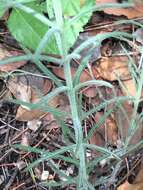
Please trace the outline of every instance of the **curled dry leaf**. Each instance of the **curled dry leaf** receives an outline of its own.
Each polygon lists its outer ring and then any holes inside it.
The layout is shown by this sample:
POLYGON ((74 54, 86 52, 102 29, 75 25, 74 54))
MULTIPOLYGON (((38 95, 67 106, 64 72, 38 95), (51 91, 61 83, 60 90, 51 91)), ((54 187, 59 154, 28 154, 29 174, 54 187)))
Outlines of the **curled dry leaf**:
MULTIPOLYGON (((52 86, 52 85, 51 81, 47 79, 39 78, 37 82, 36 76, 35 78, 34 78, 28 75, 27 76, 23 76, 17 77, 19 76, 13 77, 12 77, 8 80, 7 85, 8 89, 9 89, 16 99, 30 103, 30 102, 34 102, 35 103, 37 98, 37 102, 41 96, 47 93, 48 93, 52 86)), ((27 109, 29 108, 25 106, 24 106, 23 107, 27 109)))
POLYGON ((48 170, 46 171, 44 170, 41 175, 41 180, 44 181, 48 179, 49 175, 49 171, 48 170))
MULTIPOLYGON (((99 146, 103 146, 105 144, 105 140, 104 137, 106 133, 108 143, 110 144, 114 144, 114 146, 117 142, 118 138, 118 129, 115 119, 113 117, 115 116, 110 117, 106 118, 105 122, 106 124, 106 128, 104 124, 103 124, 96 130, 95 131, 90 140, 91 145, 92 144, 95 144, 99 146)), ((98 123, 100 119, 103 115, 103 113, 98 112, 97 114, 96 112, 95 119, 97 123, 98 123)))
POLYGON ((134 183, 132 184, 131 184, 127 181, 125 181, 125 183, 121 185, 116 189, 119 190, 143 190, 143 168, 141 168, 138 174, 135 179, 134 183))
MULTIPOLYGON (((52 69, 53 73, 59 77, 60 78, 64 80, 65 80, 64 73, 64 71, 62 67, 52 67, 52 69)), ((83 71, 80 77, 80 82, 84 82, 88 80, 91 80, 91 76, 90 75, 87 71, 83 71)), ((71 66, 71 72, 73 78, 74 76, 74 75, 77 69, 71 66)))
POLYGON ((100 60, 98 66, 97 65, 96 69, 98 72, 99 76, 106 80, 110 81, 114 81, 118 80, 118 77, 121 80, 122 84, 121 89, 124 95, 128 95, 135 96, 136 94, 136 90, 135 83, 131 78, 128 67, 128 60, 127 56, 117 56, 113 57, 105 57, 100 60))
POLYGON ((25 108, 21 106, 19 106, 19 108, 17 110, 16 116, 16 120, 23 121, 31 121, 39 118, 46 113, 43 112, 43 111, 35 109, 36 110, 28 110, 25 108))
POLYGON ((35 132, 40 126, 41 125, 41 121, 40 121, 37 119, 33 120, 35 119, 28 121, 27 123, 27 127, 31 130, 35 132))
POLYGON ((143 46, 143 28, 140 28, 136 30, 133 34, 134 37, 136 41, 142 44, 143 46))
POLYGON ((106 122, 106 127, 107 133, 106 131, 107 135, 107 140, 109 144, 115 144, 113 145, 117 144, 118 136, 118 128, 117 124, 115 120, 115 118, 112 118, 114 117, 112 114, 112 117, 110 117, 107 118, 105 122, 106 122))
MULTIPOLYGON (((104 9, 104 12, 108 14, 119 16, 125 16, 129 19, 133 19, 135 18, 142 17, 143 15, 143 2, 140 0, 135 0, 134 2, 134 6, 126 8, 108 8, 104 9)), ((96 0, 96 4, 98 5, 106 3, 118 3, 118 1, 116 0, 96 0)))
MULTIPOLYGON (((28 110, 24 108, 21 106, 20 106, 17 111, 16 118, 17 120, 22 121, 30 121, 40 119, 45 113, 46 112, 39 110, 41 109, 28 110)), ((60 103, 59 101, 61 97, 61 95, 57 96, 53 98, 49 101, 47 105, 51 107, 52 107, 56 108, 60 103)), ((39 99, 37 99, 37 96, 35 100, 34 97, 32 97, 33 99, 32 103, 36 103, 39 99)), ((46 103, 45 104, 46 106, 46 103)))
MULTIPOLYGON (((52 87, 52 82, 49 80, 41 77, 30 75, 25 75, 23 76, 18 76, 12 77, 8 80, 7 85, 7 86, 16 99, 30 103, 34 103, 38 102, 41 97, 49 92, 52 87)), ((17 111, 16 119, 19 120, 23 121, 27 121, 39 118, 40 116, 44 114, 42 111, 38 110, 28 110, 29 108, 25 106, 20 106, 18 110, 17 111)), ((51 102, 51 100, 49 104, 53 104, 51 102)))
POLYGON ((16 99, 24 101, 29 103, 31 99, 31 92, 32 94, 31 90, 32 91, 30 86, 26 84, 21 80, 18 80, 21 78, 15 77, 11 77, 9 81, 8 79, 7 86, 8 88, 16 99))
POLYGON ((30 146, 31 136, 29 132, 26 132, 22 134, 21 145, 26 146, 30 146))
POLYGON ((131 80, 123 81, 122 82, 125 88, 122 88, 122 91, 125 96, 127 95, 136 96, 136 92, 137 92, 134 80, 133 79, 129 79, 131 80))
MULTIPOLYGON (((21 62, 17 62, 9 63, 4 65, 0 65, 0 71, 2 71, 7 72, 12 71, 19 68, 20 67, 26 64, 28 62, 24 61, 19 61, 21 62)), ((12 51, 7 49, 3 46, 2 45, 1 43, 0 45, 0 60, 5 59, 9 57, 14 56, 22 55, 22 53, 17 51, 12 50, 12 51)))
POLYGON ((96 3, 97 5, 107 3, 117 3, 117 0, 96 0, 96 3))
MULTIPOLYGON (((93 63, 100 58, 101 58, 101 54, 100 45, 94 46, 93 44, 89 44, 91 45, 87 45, 81 52, 80 50, 80 54, 81 58, 77 61, 81 62, 81 60, 89 55, 89 49, 90 51, 90 56, 88 60, 89 63, 93 63), (92 53, 91 51, 92 48, 92 53)), ((80 33, 73 47, 72 48, 72 49, 76 49, 77 48, 84 42, 92 37, 96 35, 96 33, 89 31, 91 32, 84 32, 80 33)))
POLYGON ((127 181, 119 187, 118 188, 117 190, 143 190, 143 182, 142 182, 135 184, 129 184, 127 181))
POLYGON ((26 163, 25 162, 21 160, 21 161, 16 162, 18 163, 14 163, 15 166, 20 170, 21 170, 26 167, 26 163))
POLYGON ((98 92, 97 93, 97 89, 94 85, 94 87, 89 87, 85 88, 82 90, 80 91, 87 97, 93 98, 97 96, 98 92))
MULTIPOLYGON (((86 89, 82 89, 81 91, 85 96, 90 97, 95 97, 97 94, 96 87, 87 87, 86 89)), ((52 67, 52 69, 53 73, 59 77, 60 78, 64 80, 65 80, 63 68, 59 67, 52 67)), ((81 74, 80 78, 80 82, 84 82, 90 80, 92 80, 92 78, 88 71, 86 70, 84 70, 81 74)), ((77 68, 71 67, 72 78, 74 76, 76 69, 77 68)), ((94 73, 96 76, 95 72, 94 73)))
MULTIPOLYGON (((132 105, 127 102, 125 102, 122 106, 122 110, 121 108, 117 109, 115 113, 114 112, 116 122, 117 124, 118 129, 120 137, 121 137, 122 141, 125 141, 128 135, 128 131, 130 126, 130 122, 132 117, 133 108, 132 105)), ((132 138, 129 143, 131 144, 129 145, 134 145, 138 143, 138 142, 142 140, 143 134, 143 125, 141 121, 138 125, 139 125, 138 129, 136 131, 132 137, 132 138)))
POLYGON ((122 80, 126 80, 130 78, 130 76, 128 68, 128 60, 127 56, 116 56, 112 57, 104 57, 99 61, 97 66, 95 66, 97 71, 98 71, 99 76, 106 80, 110 81, 114 81, 118 79, 118 77, 122 80))
MULTIPOLYGON (((45 114, 45 112, 40 110, 41 109, 28 110, 24 108, 21 106, 20 106, 17 111, 16 118, 17 120, 22 121, 29 121, 36 120, 42 118, 45 114)), ((63 94, 60 94, 56 96, 49 101, 48 100, 47 106, 53 107, 54 108, 59 107, 59 109, 63 110, 62 108, 64 107, 64 111, 67 105, 65 105, 69 103, 68 100, 67 96, 63 94)), ((34 96, 33 94, 31 103, 35 103, 39 101, 41 99, 38 99, 36 95, 34 96)), ((46 106, 46 101, 45 104, 46 106)), ((67 111, 69 111, 68 109, 67 111)))

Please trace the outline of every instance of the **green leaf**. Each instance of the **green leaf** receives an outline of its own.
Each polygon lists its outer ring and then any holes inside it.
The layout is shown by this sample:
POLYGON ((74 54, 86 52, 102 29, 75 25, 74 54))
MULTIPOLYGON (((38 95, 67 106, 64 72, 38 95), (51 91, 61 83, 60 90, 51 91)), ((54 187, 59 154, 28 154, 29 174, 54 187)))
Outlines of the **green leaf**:
POLYGON ((19 0, 15 1, 5 0, 0 0, 0 19, 2 17, 7 9, 12 7, 18 3, 26 3, 35 1, 37 0, 19 0))
MULTIPOLYGON (((14 8, 12 12, 8 21, 8 27, 10 31, 17 41, 18 41, 23 45, 28 48, 32 50, 36 50, 37 47, 46 33, 50 28, 50 26, 48 26, 41 21, 36 18, 34 14, 33 15, 26 12, 17 7, 18 8, 14 8)), ((61 0, 62 9, 63 11, 64 23, 62 31, 63 33, 65 43, 66 41, 66 45, 64 48, 68 51, 70 47, 74 44, 79 34, 79 32, 83 31, 83 27, 88 21, 92 13, 92 12, 86 14, 80 18, 73 22, 69 22, 71 18, 72 18, 78 14, 82 11, 88 9, 88 8, 93 6, 95 2, 94 0, 86 0, 84 5, 82 7, 80 4, 80 0, 61 0)), ((25 3, 26 6, 30 8, 44 16, 43 11, 48 13, 50 18, 54 25, 55 22, 52 17, 52 13, 53 9, 51 0, 46 0, 48 1, 41 4, 40 4, 36 2, 29 3, 25 3), (51 6, 46 6, 46 3, 49 5, 51 6), (48 10, 44 9, 46 7, 48 10)), ((46 53, 59 54, 59 52, 54 35, 54 33, 53 33, 47 43, 42 52, 46 53)))
POLYGON ((2 17, 7 9, 8 6, 6 1, 2 0, 0 0, 0 19, 2 17))
POLYGON ((83 27, 88 21, 92 15, 92 12, 89 12, 84 15, 74 22, 70 22, 69 15, 70 17, 78 15, 80 12, 90 8, 95 4, 95 1, 93 0, 86 0, 83 6, 81 8, 80 1, 78 0, 71 0, 69 5, 69 3, 68 0, 62 0, 62 3, 65 4, 64 9, 64 15, 65 17, 68 16, 66 20, 65 18, 65 25, 64 32, 65 40, 67 43, 67 50, 74 45, 75 42, 79 34, 79 32, 81 32, 83 31, 83 27), (66 3, 66 2, 68 2, 67 6, 66 3))
POLYGON ((94 80, 85 81, 87 82, 79 83, 79 84, 75 86, 75 91, 79 90, 81 88, 88 86, 96 85, 99 86, 105 86, 109 88, 113 88, 113 86, 108 82, 100 80, 92 79, 94 80))
MULTIPOLYGON (((25 46, 33 50, 35 50, 41 40, 45 34, 48 29, 48 26, 44 24, 37 19, 33 16, 15 7, 8 21, 8 27, 10 31, 17 40, 25 46)), ((56 52, 57 48, 58 47, 55 47, 56 44, 51 41, 55 40, 51 38, 49 41, 50 46, 48 45, 46 46, 44 51, 49 53, 56 52)), ((39 4, 37 4, 34 2, 29 4, 28 5, 28 6, 36 11, 40 12, 41 10, 39 4)))
POLYGON ((62 8, 63 6, 63 10, 65 17, 66 15, 69 16, 75 16, 78 10, 79 13, 80 9, 80 1, 72 0, 70 0, 70 4, 69 1, 65 0, 67 1, 63 0, 61 0, 62 8))
POLYGON ((5 11, 5 9, 0 9, 0 18, 4 15, 5 11))

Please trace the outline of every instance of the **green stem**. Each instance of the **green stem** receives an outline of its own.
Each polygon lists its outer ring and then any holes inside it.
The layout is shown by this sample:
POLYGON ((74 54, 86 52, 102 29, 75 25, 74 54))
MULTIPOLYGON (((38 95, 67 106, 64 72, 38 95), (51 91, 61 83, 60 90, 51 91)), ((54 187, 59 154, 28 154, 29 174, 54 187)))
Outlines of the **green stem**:
POLYGON ((85 150, 83 143, 83 134, 81 122, 79 118, 78 108, 78 104, 75 90, 73 84, 71 71, 70 66, 70 60, 66 60, 64 64, 64 72, 67 86, 69 90, 68 91, 68 95, 70 103, 71 113, 73 121, 74 129, 75 132, 76 148, 75 152, 77 153, 80 164, 79 171, 79 180, 78 189, 82 189, 84 187, 85 190, 88 189, 88 186, 84 184, 88 184, 87 179, 86 165, 85 150))
POLYGON ((138 81, 137 88, 137 93, 135 97, 134 103, 134 107, 133 112, 131 117, 131 121, 130 126, 128 132, 128 138, 126 140, 125 145, 126 149, 129 144, 131 139, 135 133, 135 132, 138 128, 137 124, 136 126, 137 113, 138 107, 139 105, 142 92, 143 82, 143 67, 142 70, 140 73, 140 80, 138 81))
MULTIPOLYGON (((71 69, 70 65, 71 59, 68 54, 67 49, 67 42, 65 38, 64 23, 62 8, 60 0, 56 1, 57 0, 52 0, 53 6, 54 11, 55 15, 56 22, 61 34, 61 38, 60 40, 61 42, 59 46, 58 47, 61 52, 61 53, 63 60, 64 76, 65 74, 66 85, 68 90, 67 93, 69 100, 70 104, 71 112, 73 123, 75 134, 76 147, 75 150, 76 155, 79 160, 79 176, 78 185, 77 185, 80 190, 84 188, 84 190, 88 190, 88 184, 86 168, 85 148, 83 144, 83 134, 82 127, 78 111, 78 107, 77 96, 73 83, 71 69)), ((57 42, 58 45, 58 38, 56 38, 57 42)))

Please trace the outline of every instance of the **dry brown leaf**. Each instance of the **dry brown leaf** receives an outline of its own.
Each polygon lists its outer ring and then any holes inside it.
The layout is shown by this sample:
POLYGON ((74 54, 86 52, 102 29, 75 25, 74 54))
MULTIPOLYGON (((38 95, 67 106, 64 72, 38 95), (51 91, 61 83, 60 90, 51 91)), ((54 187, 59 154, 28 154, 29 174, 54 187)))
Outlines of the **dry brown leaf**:
POLYGON ((135 84, 136 83, 132 80, 134 79, 129 79, 131 80, 123 81, 122 82, 124 86, 125 88, 126 89, 122 88, 122 91, 125 96, 129 95, 134 96, 136 96, 136 92, 137 92, 135 84))
MULTIPOLYGON (((136 0, 135 2, 134 0, 134 5, 133 7, 125 8, 106 8, 104 11, 105 13, 114 15, 118 16, 122 16, 122 15, 127 17, 128 19, 132 19, 136 18, 141 17, 143 16, 143 2, 142 4, 141 0, 136 0)), ((115 0, 96 0, 96 4, 98 5, 106 3, 117 3, 117 1, 115 0)))
MULTIPOLYGON (((41 77, 29 75, 25 75, 27 76, 21 76, 11 77, 8 81, 7 86, 16 99, 30 103, 35 103, 39 101, 40 97, 48 93, 50 90, 52 86, 52 82, 50 80, 41 78, 41 77)), ((40 117, 44 114, 44 112, 39 110, 29 110, 29 108, 25 106, 20 106, 17 111, 16 118, 17 120, 26 121, 30 121, 34 119, 38 119, 40 117)), ((57 106, 57 103, 55 99, 49 102, 49 106, 50 105, 54 107, 57 106)))
POLYGON ((136 94, 136 89, 134 81, 131 78, 128 67, 128 58, 125 56, 116 56, 112 57, 105 57, 100 60, 98 66, 97 65, 96 69, 98 72, 99 76, 106 80, 111 81, 112 81, 118 80, 118 76, 121 81, 122 83, 121 89, 124 95, 128 95, 135 96, 136 94))
POLYGON ((96 4, 98 5, 99 4, 112 3, 117 3, 117 0, 96 0, 96 4))
MULTIPOLYGON (((131 104, 127 102, 126 102, 122 105, 122 109, 118 109, 114 114, 115 114, 115 118, 117 125, 119 133, 121 137, 121 139, 125 141, 125 140, 127 137, 131 119, 133 110, 133 108, 131 104)), ((138 143, 141 139, 142 141, 143 133, 143 124, 141 123, 139 123, 139 126, 129 143, 133 145, 138 143)))
POLYGON ((40 119, 37 119, 33 120, 35 119, 28 121, 27 123, 27 127, 31 130, 35 132, 36 132, 39 127, 40 127, 41 123, 42 122, 38 120, 40 119))
POLYGON ((124 184, 123 184, 118 187, 117 190, 143 190, 143 168, 141 168, 133 184, 129 184, 127 180, 124 184))
POLYGON ((45 79, 38 77, 38 81, 36 78, 33 78, 29 75, 25 76, 15 77, 12 77, 8 80, 7 85, 8 88, 15 97, 16 99, 28 102, 31 102, 32 100, 33 95, 35 100, 35 96, 37 96, 37 98, 48 93, 50 90, 52 86, 51 80, 45 79))
POLYGON ((43 123, 44 121, 49 123, 50 122, 55 120, 54 116, 50 113, 46 113, 42 118, 43 123))
POLYGON ((97 94, 97 90, 95 86, 93 87, 89 87, 82 90, 84 91, 81 90, 82 93, 86 96, 91 98, 96 97, 98 93, 97 94))
MULTIPOLYGON (((95 97, 97 94, 96 87, 89 87, 85 89, 82 89, 81 91, 85 96, 90 97, 95 97)), ((57 67, 52 67, 52 69, 53 73, 59 77, 60 78, 65 80, 63 68, 57 67)), ((84 82, 90 80, 92 80, 92 78, 88 72, 89 71, 84 70, 81 75, 80 78, 80 82, 84 82)), ((74 76, 76 69, 73 67, 71 67, 72 78, 74 76)), ((94 72, 95 77, 97 77, 97 73, 94 72)))
MULTIPOLYGON (((46 113, 38 109, 30 110, 23 108, 25 107, 20 106, 17 111, 16 115, 16 119, 20 121, 29 121, 39 119, 46 113)), ((49 101, 47 105, 55 108, 60 104, 61 95, 57 96, 53 98, 49 101)), ((39 98, 38 100, 36 95, 35 100, 33 96, 32 98, 32 102, 30 103, 34 103, 38 102, 39 98)))
POLYGON ((107 118, 105 122, 106 122, 107 135, 107 139, 110 145, 111 144, 115 144, 113 145, 117 144, 118 136, 118 127, 116 122, 114 118, 113 119, 113 114, 112 117, 107 118))
POLYGON ((101 147, 104 147, 105 143, 102 137, 101 138, 101 134, 97 131, 91 136, 93 137, 91 137, 89 142, 91 143, 89 144, 94 144, 101 147))
MULTIPOLYGON (((104 143, 103 137, 104 137, 106 133, 107 135, 107 140, 109 144, 115 144, 117 143, 118 135, 118 128, 115 120, 112 115, 112 117, 108 117, 105 122, 106 124, 106 128, 104 124, 101 125, 99 129, 98 128, 92 136, 90 140, 91 145, 92 144, 95 144, 99 146, 103 146, 105 142, 104 143)), ((98 123, 98 122, 103 114, 98 112, 97 114, 96 112, 95 119, 97 123, 98 123)))
MULTIPOLYGON (((17 111, 16 115, 16 119, 20 121, 30 121, 39 119, 44 116, 46 112, 44 112, 38 109, 30 110, 25 109, 24 107, 20 106, 17 111)), ((60 106, 65 106, 63 105, 68 104, 67 97, 65 95, 61 94, 59 95, 58 95, 53 98, 49 101, 47 105, 51 107, 56 108, 58 105, 60 109, 60 106)), ((37 99, 36 93, 35 96, 33 94, 32 98, 31 103, 35 103, 39 101, 39 99, 37 99)))
POLYGON ((136 41, 142 44, 143 46, 143 28, 138 28, 133 34, 134 37, 136 41))
MULTIPOLYGON (((63 68, 59 67, 52 67, 52 69, 53 73, 59 77, 60 78, 65 80, 64 73, 64 72, 63 68)), ((91 80, 91 77, 89 73, 85 71, 83 71, 80 78, 80 82, 84 82, 88 80, 91 80)), ((74 76, 75 72, 77 69, 73 67, 71 67, 72 78, 74 76)))
POLYGON ((135 179, 134 184, 142 182, 143 184, 143 166, 141 166, 141 168, 135 179))
POLYGON ((21 144, 20 142, 20 144, 24 146, 30 146, 30 133, 28 132, 26 132, 22 134, 21 144))
POLYGON ((44 116, 45 112, 38 110, 28 110, 21 106, 19 106, 19 108, 17 110, 16 116, 16 120, 23 121, 30 121, 40 118, 43 114, 44 116))
POLYGON ((14 96, 16 99, 21 100, 26 102, 30 102, 31 98, 31 96, 32 90, 30 86, 24 83, 16 77, 12 77, 11 79, 10 77, 10 81, 9 79, 7 85, 8 88, 14 96))
POLYGON ((141 183, 134 185, 128 183, 128 181, 125 182, 125 183, 120 186, 119 186, 117 190, 143 190, 143 183, 141 183))
MULTIPOLYGON (((34 81, 33 79, 31 82, 31 78, 29 75, 26 77, 22 76, 18 77, 13 77, 8 80, 8 84, 7 85, 12 94, 14 95, 16 99, 30 103, 36 103, 38 100, 39 102, 39 96, 40 98, 43 93, 43 95, 48 93, 52 86, 52 84, 50 80, 41 78, 37 81, 37 80, 34 81)), ((29 116, 30 121, 34 116, 34 115, 38 117, 44 114, 43 113, 43 112, 36 110, 34 111, 35 110, 30 111, 28 107, 24 105, 22 105, 17 111, 16 119, 19 120, 20 120, 22 114, 24 111, 23 119, 25 122, 25 117, 27 117, 27 121, 29 116), (30 112, 26 113, 24 113, 27 111, 26 110, 30 112), (23 112, 21 111, 23 110, 23 112), (22 108, 23 106, 23 109, 22 108)), ((35 118, 33 119, 38 119, 36 118, 35 118)))
POLYGON ((114 81, 118 79, 118 77, 122 80, 126 80, 130 78, 130 75, 128 69, 128 63, 127 65, 128 60, 127 56, 116 56, 112 57, 103 57, 99 62, 98 66, 96 66, 96 70, 98 71, 99 76, 106 80, 110 81, 114 81))
MULTIPOLYGON (((85 96, 90 97, 95 97, 97 94, 96 87, 89 87, 87 88, 82 90, 82 92, 85 96)), ((54 74, 61 78, 61 79, 65 79, 64 77, 64 73, 63 68, 55 67, 52 68, 54 74)), ((80 77, 80 82, 84 82, 90 80, 92 80, 92 78, 88 72, 87 71, 83 71, 80 77)), ((75 68, 71 67, 72 76, 74 76, 75 72, 75 68)))
MULTIPOLYGON (((28 62, 24 61, 20 61, 22 62, 17 62, 9 63, 4 65, 0 65, 0 71, 2 71, 7 72, 12 71, 19 68, 20 67, 26 64, 28 62)), ((3 46, 0 44, 0 60, 5 59, 9 57, 14 56, 22 55, 23 54, 17 51, 12 51, 8 50, 3 46)))

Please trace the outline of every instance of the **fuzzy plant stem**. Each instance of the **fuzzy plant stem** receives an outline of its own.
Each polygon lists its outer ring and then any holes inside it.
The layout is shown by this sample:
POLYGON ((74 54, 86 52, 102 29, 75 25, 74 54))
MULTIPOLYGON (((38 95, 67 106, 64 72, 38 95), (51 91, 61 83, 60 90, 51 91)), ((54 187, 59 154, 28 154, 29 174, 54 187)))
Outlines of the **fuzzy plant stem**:
POLYGON ((80 162, 79 169, 79 176, 78 185, 78 189, 82 189, 86 190, 88 189, 87 184, 86 186, 88 180, 87 179, 86 166, 85 149, 83 143, 83 134, 81 122, 79 118, 78 107, 77 97, 76 94, 73 84, 71 70, 70 66, 70 62, 68 59, 64 64, 64 71, 66 82, 68 89, 68 96, 70 104, 72 118, 73 120, 73 124, 75 133, 76 149, 75 151, 78 158, 80 162))
POLYGON ((69 58, 69 56, 67 48, 67 41, 65 37, 64 24, 65 22, 63 18, 63 12, 61 2, 60 0, 52 0, 53 9, 55 17, 57 27, 60 32, 60 35, 55 35, 55 37, 59 51, 62 57, 63 62, 62 60, 63 65, 65 78, 66 82, 66 85, 68 88, 67 94, 69 99, 70 104, 71 112, 73 123, 75 134, 75 139, 76 147, 75 151, 77 158, 78 160, 79 158, 79 172, 77 185, 77 189, 82 190, 87 190, 89 189, 87 185, 88 184, 88 180, 86 170, 86 165, 85 148, 83 144, 83 134, 81 122, 79 117, 78 108, 77 95, 73 84, 71 70, 70 64, 71 60, 71 58, 69 58))
POLYGON ((139 79, 137 83, 137 90, 134 102, 134 107, 131 119, 130 126, 128 132, 128 138, 126 139, 125 146, 127 148, 130 142, 130 141, 135 133, 139 126, 137 126, 137 112, 140 101, 141 96, 142 92, 143 84, 143 67, 142 65, 141 70, 139 75, 139 79))

